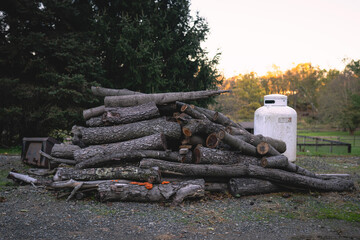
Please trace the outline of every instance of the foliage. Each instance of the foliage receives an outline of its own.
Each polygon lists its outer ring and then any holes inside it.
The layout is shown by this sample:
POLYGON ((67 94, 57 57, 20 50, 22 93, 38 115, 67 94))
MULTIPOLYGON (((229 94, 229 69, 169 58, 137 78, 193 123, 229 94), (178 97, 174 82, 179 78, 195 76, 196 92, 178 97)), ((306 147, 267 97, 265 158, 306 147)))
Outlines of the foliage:
POLYGON ((189 0, 166 1, 150 0, 119 1, 115 0, 99 1, 90 1, 76 0, 72 1, 6 0, 0 7, 0 56, 0 85, 0 129, 1 135, 0 144, 11 145, 19 143, 22 137, 46 136, 54 129, 63 129, 68 130, 75 124, 82 124, 81 112, 84 109, 102 104, 90 92, 90 85, 100 85, 107 87, 127 88, 144 92, 191 91, 215 88, 219 81, 216 68, 219 58, 218 54, 212 59, 208 59, 200 44, 205 39, 209 29, 205 20, 197 15, 194 19, 190 16, 189 0))

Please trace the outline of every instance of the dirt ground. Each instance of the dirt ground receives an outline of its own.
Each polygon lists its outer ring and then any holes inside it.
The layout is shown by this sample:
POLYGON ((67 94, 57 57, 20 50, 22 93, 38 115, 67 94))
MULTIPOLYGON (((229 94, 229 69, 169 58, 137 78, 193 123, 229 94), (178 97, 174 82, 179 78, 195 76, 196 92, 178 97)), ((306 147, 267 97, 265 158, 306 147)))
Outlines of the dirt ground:
POLYGON ((21 172, 25 172, 30 168, 20 163, 20 156, 0 156, 0 239, 164 239, 316 239, 360 239, 360 192, 358 187, 360 182, 360 157, 302 157, 298 158, 297 164, 319 173, 351 173, 358 189, 349 193, 319 193, 315 192, 299 193, 292 192, 260 195, 235 198, 227 194, 207 194, 205 199, 194 201, 186 201, 178 207, 171 207, 167 204, 138 203, 124 202, 100 203, 96 198, 91 196, 82 200, 71 200, 67 203, 64 198, 57 198, 56 193, 40 187, 36 188, 29 185, 17 185, 6 179, 7 172, 14 168, 21 172))

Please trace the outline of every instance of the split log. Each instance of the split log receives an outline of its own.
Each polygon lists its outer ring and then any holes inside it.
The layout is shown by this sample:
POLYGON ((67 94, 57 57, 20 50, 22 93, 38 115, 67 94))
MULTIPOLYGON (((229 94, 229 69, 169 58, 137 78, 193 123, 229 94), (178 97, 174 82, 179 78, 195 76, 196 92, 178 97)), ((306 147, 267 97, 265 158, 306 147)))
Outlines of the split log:
POLYGON ((229 182, 229 189, 231 194, 235 197, 236 197, 261 194, 271 193, 284 191, 285 189, 269 181, 253 178, 232 178, 229 182))
POLYGON ((208 164, 225 164, 223 165, 235 164, 239 163, 248 164, 259 165, 259 159, 255 157, 244 155, 238 152, 232 151, 227 151, 216 149, 207 148, 202 146, 198 146, 194 149, 195 163, 208 164))
POLYGON ((252 165, 248 165, 248 177, 258 178, 274 182, 286 186, 293 186, 302 188, 306 189, 322 191, 350 191, 354 189, 354 182, 350 180, 338 178, 326 180, 307 176, 302 175, 294 173, 279 169, 261 168, 263 167, 252 165))
POLYGON ((40 150, 39 153, 42 157, 43 156, 49 160, 54 163, 62 163, 70 165, 75 165, 76 163, 76 161, 75 160, 65 159, 57 158, 50 156, 52 155, 47 154, 44 152, 40 150))
POLYGON ((114 89, 99 87, 92 86, 91 89, 91 90, 94 95, 103 97, 108 96, 116 96, 129 95, 133 95, 142 94, 144 93, 136 92, 126 89, 114 89))
POLYGON ((217 133, 218 138, 222 140, 225 143, 229 145, 235 149, 246 155, 255 156, 257 156, 256 148, 252 145, 240 139, 235 137, 224 131, 221 131, 217 133))
POLYGON ((191 162, 191 155, 182 156, 177 152, 167 151, 145 150, 135 150, 137 149, 129 151, 124 151, 119 153, 113 154, 108 158, 94 158, 83 161, 77 163, 75 167, 78 169, 88 168, 107 163, 113 161, 120 161, 139 160, 143 158, 155 158, 169 161, 180 162, 191 162))
POLYGON ((157 104, 164 104, 179 101, 194 100, 211 97, 212 96, 218 95, 225 92, 230 92, 226 90, 215 90, 213 91, 205 91, 183 92, 157 93, 153 94, 142 94, 123 96, 107 96, 104 101, 106 107, 124 107, 137 105, 142 104, 148 102, 154 102, 157 104))
POLYGON ((126 167, 102 168, 75 169, 73 168, 59 168, 54 176, 53 181, 60 181, 73 179, 76 180, 89 181, 109 179, 124 179, 140 181, 146 181, 151 183, 156 182, 160 182, 161 177, 158 168, 150 168, 146 169, 130 166, 126 167))
POLYGON ((102 115, 105 111, 105 106, 103 105, 101 106, 100 106, 84 110, 83 111, 83 116, 84 120, 87 120, 93 117, 96 117, 102 115))
POLYGON ((268 143, 266 142, 261 142, 256 146, 256 150, 259 155, 264 156, 276 156, 280 155, 280 152, 279 152, 273 147, 268 143))
POLYGON ((54 144, 54 145, 51 151, 51 156, 56 158, 73 159, 74 159, 74 153, 75 151, 80 149, 80 147, 76 145, 70 144, 54 144))
POLYGON ((74 152, 74 158, 77 163, 87 160, 92 159, 95 161, 95 159, 110 159, 114 154, 121 153, 125 151, 129 151, 137 149, 150 150, 162 150, 167 149, 167 144, 164 133, 157 133, 152 135, 127 141, 109 144, 103 145, 93 145, 86 148, 81 149, 74 152))
POLYGON ((162 171, 169 171, 181 173, 186 176, 201 177, 226 177, 230 178, 234 177, 239 177, 247 175, 247 168, 244 164, 228 165, 195 164, 189 164, 170 162, 165 161, 156 159, 152 159, 148 158, 149 159, 143 159, 140 163, 140 167, 144 168, 157 167, 162 171))
POLYGON ((178 123, 166 121, 165 117, 161 117, 163 118, 159 118, 132 123, 116 126, 112 126, 92 128, 88 128, 78 127, 78 130, 74 134, 74 138, 78 139, 86 145, 92 145, 110 143, 118 142, 146 136, 153 134, 162 132, 166 136, 172 139, 181 139, 181 129, 178 123))
POLYGON ((147 202, 157 202, 172 201, 172 205, 177 205, 181 203, 184 199, 191 198, 199 198, 204 196, 205 183, 203 179, 195 179, 197 180, 192 180, 175 183, 161 184, 156 184, 149 190, 142 186, 134 184, 117 183, 113 184, 99 184, 99 192, 101 201, 124 201, 147 202))
POLYGON ((105 108, 105 113, 103 114, 102 121, 103 121, 105 125, 116 125, 136 122, 150 119, 161 116, 160 115, 159 110, 154 102, 151 102, 139 105, 130 107, 107 108, 105 108))
POLYGON ((258 143, 265 142, 269 144, 275 148, 279 153, 284 153, 286 150, 286 144, 284 141, 276 139, 269 137, 265 137, 262 135, 254 135, 248 132, 247 130, 231 126, 230 126, 226 128, 226 131, 232 135, 237 136, 242 136, 241 139, 248 143, 252 144, 253 146, 257 147, 258 143))
POLYGON ((86 126, 91 127, 100 127, 105 126, 104 122, 102 120, 102 116, 97 116, 99 117, 93 117, 86 121, 86 126))

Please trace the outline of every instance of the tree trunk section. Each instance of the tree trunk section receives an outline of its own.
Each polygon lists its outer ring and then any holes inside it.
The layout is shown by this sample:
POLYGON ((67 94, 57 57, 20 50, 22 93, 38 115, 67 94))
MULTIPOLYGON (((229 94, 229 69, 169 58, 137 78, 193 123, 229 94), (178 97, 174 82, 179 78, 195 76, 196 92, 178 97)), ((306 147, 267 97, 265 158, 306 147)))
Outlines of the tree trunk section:
POLYGON ((100 106, 84 110, 83 111, 83 116, 84 120, 87 120, 93 117, 96 117, 102 115, 105 111, 105 106, 103 105, 101 106, 100 106))
POLYGON ((182 129, 182 131, 184 135, 189 137, 193 135, 209 134, 220 131, 225 129, 225 127, 219 124, 214 123, 206 119, 205 120, 201 119, 191 119, 182 129))
POLYGON ((198 179, 196 180, 190 180, 176 183, 160 184, 153 185, 153 187, 149 190, 142 186, 134 184, 115 183, 109 184, 107 183, 99 185, 99 192, 101 201, 122 201, 145 202, 157 202, 172 201, 173 205, 177 205, 181 203, 184 199, 191 198, 198 198, 203 197, 205 193, 204 180, 202 179, 198 179))
POLYGON ((233 151, 226 151, 217 149, 213 149, 200 146, 199 146, 194 149, 195 161, 196 163, 207 164, 223 164, 225 165, 241 163, 245 164, 249 164, 258 165, 260 161, 259 160, 258 158, 241 154, 241 153, 233 151))
POLYGON ((259 155, 264 156, 276 156, 280 155, 280 152, 279 152, 273 147, 268 143, 266 142, 261 142, 256 146, 256 150, 259 155))
POLYGON ((54 144, 54 145, 51 151, 51 156, 56 158, 73 159, 74 159, 74 153, 75 151, 80 149, 80 147, 76 145, 68 144, 54 144))
POLYGON ((229 189, 231 194, 235 197, 236 197, 261 194, 271 193, 284 191, 284 188, 281 187, 269 181, 253 178, 232 178, 229 182, 229 189))
POLYGON ((136 92, 126 89, 112 89, 100 87, 91 86, 91 90, 94 95, 103 97, 108 96, 116 96, 129 95, 133 95, 142 94, 144 93, 136 92))
POLYGON ((286 169, 289 164, 288 158, 286 156, 282 155, 277 155, 279 156, 265 157, 261 158, 261 166, 265 168, 271 168, 286 169))
POLYGON ((240 139, 235 137, 224 131, 220 131, 219 133, 218 131, 218 138, 222 140, 225 143, 229 145, 233 148, 237 150, 246 155, 253 156, 257 156, 256 148, 252 145, 240 139))
POLYGON ((137 149, 129 151, 125 151, 111 155, 108 159, 104 158, 98 158, 90 159, 83 161, 82 161, 75 165, 77 169, 89 168, 90 167, 99 166, 106 163, 113 161, 120 161, 139 160, 143 158, 155 158, 164 160, 169 161, 178 162, 182 162, 184 156, 182 156, 177 152, 168 151, 146 150, 135 150, 137 149))
POLYGON ((148 120, 116 126, 112 126, 93 128, 79 128, 77 139, 78 137, 84 144, 88 145, 92 145, 110 143, 118 142, 146 136, 162 132, 168 137, 174 139, 181 139, 181 129, 179 124, 175 122, 166 121, 165 117, 160 118, 148 120))
POLYGON ((126 167, 102 168, 75 169, 71 168, 59 168, 54 177, 54 181, 60 181, 73 179, 74 180, 89 181, 115 179, 125 179, 139 181, 144 181, 152 183, 155 182, 160 182, 161 178, 160 174, 157 168, 150 168, 146 169, 135 167, 130 166, 126 167))
POLYGON ((140 167, 145 168, 154 167, 158 167, 162 171, 168 171, 181 173, 185 176, 202 177, 227 177, 229 178, 247 176, 247 168, 244 164, 228 165, 222 165, 200 164, 189 164, 169 162, 161 160, 155 159, 143 159, 140 163, 140 167))
POLYGON ((194 100, 206 98, 213 96, 218 95, 225 92, 229 92, 226 90, 219 90, 215 91, 205 91, 183 92, 160 93, 150 94, 142 94, 123 96, 107 96, 104 101, 106 107, 125 107, 137 105, 149 102, 154 102, 157 104, 164 104, 179 101, 194 100))
POLYGON ((114 108, 105 108, 105 112, 103 115, 102 121, 103 121, 105 125, 116 125, 136 122, 151 119, 157 117, 161 116, 160 115, 159 111, 155 103, 151 102, 144 104, 130 107, 126 107, 120 108, 122 107, 114 108))
POLYGON ((99 117, 93 117, 86 121, 86 126, 89 127, 100 127, 105 126, 104 122, 102 120, 102 116, 97 116, 99 117))
POLYGON ((248 170, 249 177, 258 178, 278 183, 285 186, 293 186, 302 188, 310 190, 327 191, 350 191, 354 189, 354 182, 350 180, 338 178, 336 179, 330 179, 326 180, 302 175, 295 173, 284 171, 285 170, 275 169, 263 168, 259 166, 249 165, 248 170))
POLYGON ((78 163, 83 161, 92 159, 93 161, 97 161, 94 159, 103 159, 105 162, 105 159, 111 159, 114 154, 121 153, 125 151, 131 151, 137 149, 137 150, 141 149, 146 150, 163 150, 167 148, 166 140, 165 135, 160 133, 157 133, 152 135, 127 141, 109 144, 103 145, 95 145, 75 151, 74 154, 74 158, 76 161, 78 163))

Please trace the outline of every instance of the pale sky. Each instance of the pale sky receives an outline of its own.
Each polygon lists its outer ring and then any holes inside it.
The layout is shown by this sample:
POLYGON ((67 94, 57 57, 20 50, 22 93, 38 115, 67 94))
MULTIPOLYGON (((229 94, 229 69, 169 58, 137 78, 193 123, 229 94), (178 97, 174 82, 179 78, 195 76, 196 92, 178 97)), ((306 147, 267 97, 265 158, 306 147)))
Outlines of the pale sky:
POLYGON ((282 71, 289 69, 300 63, 310 62, 315 66, 325 69, 335 68, 342 71, 344 67, 343 59, 347 58, 356 60, 360 59, 360 0, 191 0, 191 8, 193 12, 198 11, 200 16, 206 19, 210 28, 210 33, 207 40, 202 46, 208 50, 210 59, 214 56, 218 48, 222 54, 218 69, 228 77, 253 71, 263 75, 272 70, 272 64, 279 66, 282 71))

